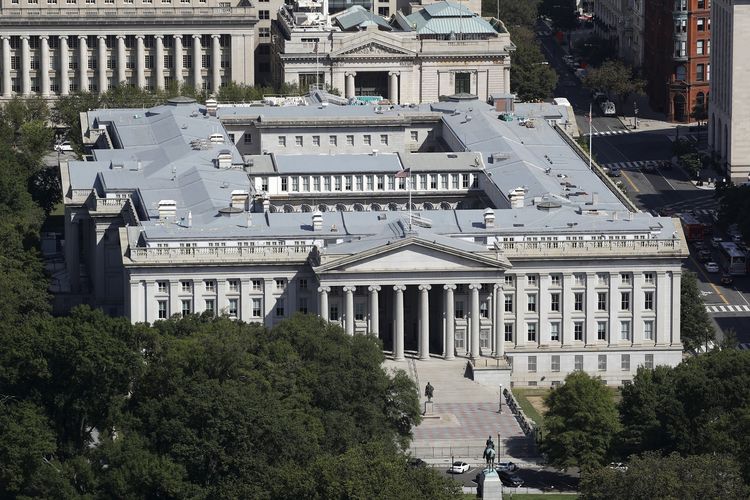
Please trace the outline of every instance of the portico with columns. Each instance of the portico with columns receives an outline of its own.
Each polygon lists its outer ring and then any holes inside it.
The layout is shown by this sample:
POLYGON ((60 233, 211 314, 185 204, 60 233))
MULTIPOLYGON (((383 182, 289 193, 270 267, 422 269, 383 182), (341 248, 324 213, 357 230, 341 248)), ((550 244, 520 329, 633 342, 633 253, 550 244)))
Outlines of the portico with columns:
POLYGON ((319 313, 324 319, 340 322, 348 334, 369 334, 381 339, 385 349, 397 360, 402 360, 408 351, 423 360, 435 356, 451 359, 457 355, 473 357, 502 355, 502 340, 497 344, 493 326, 502 323, 496 316, 498 309, 487 305, 496 303, 494 296, 503 279, 504 271, 511 266, 506 258, 487 251, 483 246, 408 230, 402 238, 385 243, 378 237, 349 244, 338 245, 330 251, 324 250, 318 254, 319 265, 312 267, 320 283, 318 290, 319 313), (347 246, 351 246, 357 253, 347 254, 347 246), (369 243, 374 246, 364 250, 369 243))

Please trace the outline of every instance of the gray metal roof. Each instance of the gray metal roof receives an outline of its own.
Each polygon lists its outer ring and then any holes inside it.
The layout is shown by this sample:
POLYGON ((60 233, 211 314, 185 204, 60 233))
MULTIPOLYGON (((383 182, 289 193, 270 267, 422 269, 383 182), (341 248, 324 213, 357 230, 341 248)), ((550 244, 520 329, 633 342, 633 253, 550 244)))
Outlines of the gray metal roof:
POLYGON ((416 31, 420 35, 449 35, 454 34, 460 38, 461 34, 498 34, 491 24, 464 6, 451 2, 444 1, 427 5, 422 9, 406 17, 407 21, 416 31))
POLYGON ((390 31, 392 28, 383 18, 370 12, 360 5, 355 5, 333 16, 334 21, 342 30, 347 31, 364 28, 376 24, 378 28, 390 31))

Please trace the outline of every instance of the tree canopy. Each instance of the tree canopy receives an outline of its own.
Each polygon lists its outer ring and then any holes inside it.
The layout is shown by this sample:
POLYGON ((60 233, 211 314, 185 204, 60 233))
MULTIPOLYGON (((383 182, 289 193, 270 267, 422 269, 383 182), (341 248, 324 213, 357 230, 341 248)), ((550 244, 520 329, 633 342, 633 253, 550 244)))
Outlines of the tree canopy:
POLYGON ((551 97, 557 84, 557 74, 544 57, 534 36, 533 27, 515 27, 510 29, 511 37, 517 49, 512 53, 511 90, 521 101, 538 101, 551 97))
POLYGON ((583 372, 574 372, 566 377, 564 385, 550 393, 546 399, 547 412, 545 416, 546 435, 542 443, 541 448, 550 463, 557 467, 566 468, 575 466, 585 469, 601 466, 606 462, 610 452, 610 447, 620 429, 618 412, 610 390, 602 384, 600 379, 594 378, 583 372))
POLYGON ((681 339, 686 349, 691 350, 695 350, 702 346, 709 347, 708 342, 714 342, 716 333, 710 318, 707 312, 698 287, 696 275, 691 272, 687 271, 682 274, 681 286, 680 319, 681 339))
POLYGON ((619 60, 607 60, 600 66, 596 68, 590 68, 583 82, 586 87, 603 91, 609 94, 616 94, 623 102, 630 94, 644 94, 645 81, 635 77, 632 69, 619 60))

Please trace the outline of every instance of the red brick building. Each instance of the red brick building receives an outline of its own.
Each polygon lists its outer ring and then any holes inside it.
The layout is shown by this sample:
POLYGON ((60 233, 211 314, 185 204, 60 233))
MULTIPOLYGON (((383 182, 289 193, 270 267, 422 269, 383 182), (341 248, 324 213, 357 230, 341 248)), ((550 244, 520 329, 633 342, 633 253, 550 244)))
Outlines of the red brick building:
POLYGON ((648 83, 647 90, 652 108, 666 114, 669 121, 680 122, 690 122, 705 119, 708 100, 710 69, 710 43, 711 35, 710 6, 711 0, 650 0, 645 2, 644 45, 644 56, 643 73, 648 83))

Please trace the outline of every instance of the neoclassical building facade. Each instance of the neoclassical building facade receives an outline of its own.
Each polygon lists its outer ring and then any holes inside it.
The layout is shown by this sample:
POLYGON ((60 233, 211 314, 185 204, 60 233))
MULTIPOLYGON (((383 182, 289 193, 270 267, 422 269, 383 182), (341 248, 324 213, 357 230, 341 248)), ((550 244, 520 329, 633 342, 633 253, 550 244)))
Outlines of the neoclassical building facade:
POLYGON ((173 84, 187 84, 211 93, 229 81, 250 85, 254 84, 254 67, 256 10, 245 1, 221 2, 214 0, 148 0, 67 0, 62 3, 50 0, 1 0, 0 5, 0 38, 2 45, 0 95, 5 100, 15 95, 53 97, 79 91, 103 91, 123 83, 153 90, 162 89, 173 84))
MULTIPOLYGON (((347 134, 335 120, 317 131, 333 152, 303 151, 308 137, 292 130, 275 136, 279 143, 299 144, 297 151, 242 154, 224 127, 224 115, 237 127, 238 114, 218 112, 178 98, 143 114, 125 110, 95 110, 84 114, 84 138, 91 149, 92 161, 63 161, 60 165, 65 206, 65 247, 70 296, 140 323, 194 313, 221 314, 270 326, 297 312, 318 314, 353 335, 374 335, 393 358, 466 357, 476 368, 491 362, 515 385, 557 385, 572 371, 585 370, 614 385, 631 380, 638 366, 675 365, 681 360, 680 319, 681 262, 688 253, 679 221, 635 212, 606 182, 590 170, 563 131, 541 119, 530 126, 499 119, 494 107, 478 101, 450 101, 415 107, 398 107, 398 113, 440 116, 432 131, 447 150, 429 152, 381 151, 343 153, 368 140, 365 134, 347 134)), ((309 105, 275 109, 289 120, 304 108, 318 109, 312 100, 309 105)), ((372 139, 388 143, 403 130, 379 133, 372 139)), ((329 112, 347 117, 351 108, 332 105, 329 112)), ((357 107, 359 116, 368 109, 373 120, 381 115, 375 107, 357 107)), ((517 111, 527 120, 536 120, 531 106, 517 111)))
POLYGON ((510 94, 510 54, 514 47, 502 22, 495 19, 486 20, 459 3, 442 1, 429 4, 407 16, 398 11, 389 21, 358 6, 354 6, 331 17, 315 12, 296 12, 293 5, 280 9, 274 27, 273 61, 274 81, 298 84, 304 93, 313 86, 337 89, 346 98, 361 96, 380 96, 395 104, 433 102, 441 96, 462 93, 472 94, 485 101, 492 95, 510 94))

